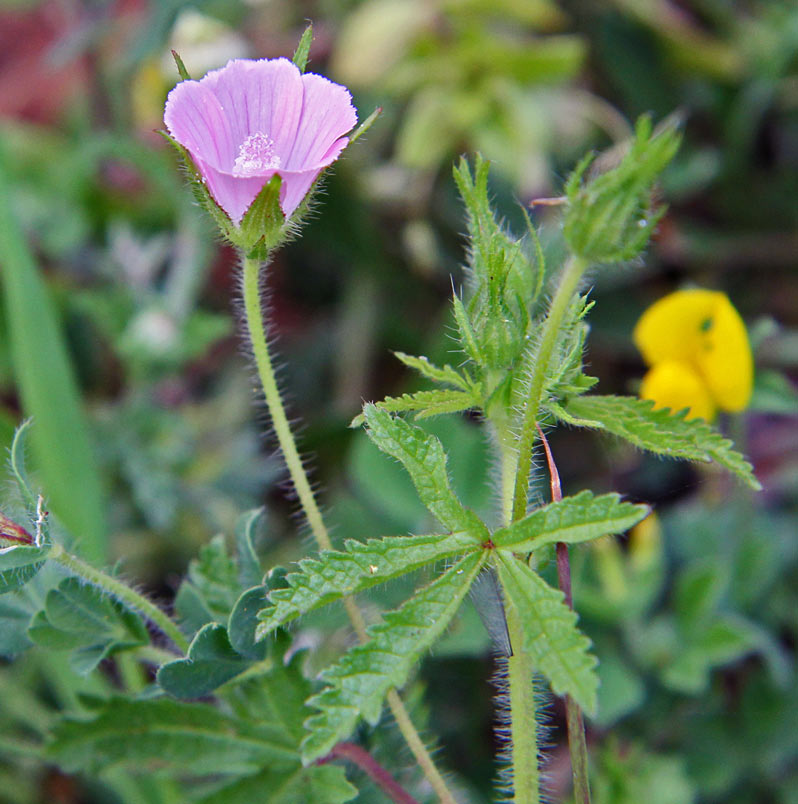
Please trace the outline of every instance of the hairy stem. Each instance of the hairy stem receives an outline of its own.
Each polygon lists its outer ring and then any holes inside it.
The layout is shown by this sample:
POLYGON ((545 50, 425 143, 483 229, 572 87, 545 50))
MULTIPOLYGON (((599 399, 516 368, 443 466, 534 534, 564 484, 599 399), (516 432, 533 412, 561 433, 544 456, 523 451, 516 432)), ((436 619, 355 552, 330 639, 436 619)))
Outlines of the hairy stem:
MULTIPOLYGON (((278 387, 269 351, 260 292, 261 261, 245 257, 243 261, 243 291, 246 324, 266 402, 284 459, 303 511, 319 548, 325 550, 332 550, 332 544, 296 446, 278 387)), ((434 763, 397 692, 393 689, 387 696, 388 704, 403 736, 420 767, 442 804, 457 804, 434 763)), ((352 598, 346 597, 343 604, 360 642, 366 642, 368 638, 365 623, 361 612, 352 598)))
POLYGON ((332 545, 297 449, 277 384, 269 349, 263 318, 260 290, 260 260, 245 258, 243 264, 243 286, 246 323, 257 368, 274 429, 293 485, 314 537, 320 549, 331 550, 332 545))
POLYGON ((60 544, 54 544, 47 558, 56 561, 89 583, 102 589, 131 608, 138 611, 160 629, 184 654, 188 648, 188 641, 168 615, 143 596, 119 580, 95 568, 69 553, 60 544))
POLYGON ((523 634, 517 615, 512 606, 507 606, 505 611, 512 650, 512 655, 507 659, 509 688, 511 748, 513 779, 513 804, 540 804, 540 780, 538 766, 537 724, 537 710, 534 683, 534 665, 532 659, 523 649, 523 634))
POLYGON ((578 287, 579 282, 587 267, 587 262, 573 254, 567 262, 544 323, 540 342, 534 356, 535 360, 532 370, 520 434, 517 447, 517 466, 515 476, 512 521, 522 518, 526 512, 529 478, 532 461, 532 452, 536 436, 536 428, 550 362, 564 316, 578 287))
MULTIPOLYGON (((534 665, 532 659, 523 649, 523 633, 515 610, 505 604, 505 614, 512 653, 507 660, 508 676, 509 718, 513 796, 513 804, 540 804, 540 779, 538 765, 538 751, 537 706, 534 683, 534 665)), ((506 431, 501 431, 499 440, 502 445, 501 462, 502 471, 501 478, 502 508, 505 524, 509 524, 512 518, 512 504, 516 455, 505 440, 506 431)))
MULTIPOLYGON (((590 804, 589 771, 584 721, 581 709, 570 695, 566 695, 565 700, 567 729, 575 800, 576 804, 590 804)), ((564 593, 565 601, 569 608, 573 608, 572 586, 568 545, 559 541, 556 545, 556 561, 559 587, 564 593)), ((561 484, 558 470, 546 436, 540 426, 535 425, 544 447, 550 476, 552 502, 558 502, 562 500, 561 484)))
POLYGON ((342 742, 335 746, 329 754, 317 763, 323 764, 338 758, 347 759, 356 765, 372 779, 386 794, 396 804, 418 804, 417 800, 403 789, 390 773, 370 754, 360 746, 349 742, 342 742))

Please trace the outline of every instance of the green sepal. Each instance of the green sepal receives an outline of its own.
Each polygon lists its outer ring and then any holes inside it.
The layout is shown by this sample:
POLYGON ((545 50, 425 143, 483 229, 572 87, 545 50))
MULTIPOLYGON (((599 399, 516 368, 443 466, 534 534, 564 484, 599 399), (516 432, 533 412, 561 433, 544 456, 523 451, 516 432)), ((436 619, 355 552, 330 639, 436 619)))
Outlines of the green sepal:
POLYGON ((588 541, 602 536, 622 533, 644 519, 650 512, 649 506, 622 502, 618 494, 613 493, 597 496, 586 490, 576 495, 567 497, 538 509, 511 525, 497 530, 491 538, 497 548, 507 548, 517 553, 526 553, 557 542, 573 544, 588 541))
POLYGON ((356 141, 369 130, 383 112, 382 107, 377 107, 357 128, 349 137, 349 146, 356 141))
POLYGON ((186 658, 174 660, 161 666, 157 674, 157 683, 170 695, 179 699, 194 699, 210 694, 220 686, 246 670, 250 664, 249 660, 237 653, 230 643, 226 627, 215 623, 210 623, 202 628, 196 635, 191 643, 186 658))
POLYGON ((595 712, 597 697, 598 677, 595 671, 597 661, 589 651, 591 641, 578 629, 576 613, 565 604, 563 592, 550 586, 528 565, 508 552, 496 550, 498 574, 507 606, 512 606, 523 633, 523 646, 513 646, 513 650, 522 649, 532 658, 537 668, 548 680, 554 692, 560 695, 569 695, 588 713, 595 712))
POLYGON ((281 176, 277 172, 263 187, 245 213, 239 227, 235 232, 232 239, 233 243, 244 251, 248 258, 265 261, 270 251, 284 238, 286 221, 280 204, 281 176))
POLYGON ((674 414, 668 409, 654 409, 654 402, 631 397, 588 395, 570 399, 562 406, 549 406, 550 413, 570 424, 604 430, 628 441, 639 448, 669 457, 704 462, 714 461, 737 476, 753 489, 760 490, 761 485, 754 475, 752 465, 733 447, 733 443, 701 419, 687 419, 687 410, 674 414))
POLYGON ((302 74, 306 69, 311 45, 313 40, 313 28, 312 24, 308 24, 302 35, 292 58, 293 62, 302 74))
POLYGON ((192 80, 182 59, 175 49, 171 49, 171 53, 180 77, 181 81, 192 80))

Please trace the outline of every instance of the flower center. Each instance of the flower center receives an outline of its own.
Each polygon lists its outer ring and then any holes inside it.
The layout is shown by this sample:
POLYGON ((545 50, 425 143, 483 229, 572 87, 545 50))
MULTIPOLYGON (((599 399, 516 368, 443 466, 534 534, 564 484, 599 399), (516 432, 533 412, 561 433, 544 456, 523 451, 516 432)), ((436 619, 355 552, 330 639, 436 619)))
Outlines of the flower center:
POLYGON ((258 132, 247 137, 240 147, 238 156, 235 161, 233 169, 233 175, 241 177, 249 177, 261 173, 266 170, 278 168, 281 166, 281 158, 274 151, 274 141, 266 133, 258 132))

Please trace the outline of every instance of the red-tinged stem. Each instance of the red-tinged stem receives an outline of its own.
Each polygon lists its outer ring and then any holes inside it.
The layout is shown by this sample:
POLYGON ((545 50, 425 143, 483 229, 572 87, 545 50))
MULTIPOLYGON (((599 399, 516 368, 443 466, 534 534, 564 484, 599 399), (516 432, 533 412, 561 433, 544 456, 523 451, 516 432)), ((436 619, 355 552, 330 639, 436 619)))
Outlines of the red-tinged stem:
POLYGON ((390 773, 375 760, 373 756, 360 746, 349 742, 341 742, 334 747, 327 756, 319 760, 317 764, 324 764, 338 758, 345 759, 355 764, 373 780, 395 804, 420 804, 417 800, 403 789, 390 773))
MULTIPOLYGON (((588 772, 588 761, 584 722, 581 707, 569 696, 565 696, 565 702, 569 747, 576 804, 590 804, 590 794, 588 772)), ((563 591, 566 603, 573 610, 572 586, 568 545, 559 541, 556 545, 556 559, 559 587, 563 591)), ((536 424, 537 430, 545 451, 550 477, 552 502, 562 501, 562 492, 559 474, 547 439, 542 429, 536 424)))

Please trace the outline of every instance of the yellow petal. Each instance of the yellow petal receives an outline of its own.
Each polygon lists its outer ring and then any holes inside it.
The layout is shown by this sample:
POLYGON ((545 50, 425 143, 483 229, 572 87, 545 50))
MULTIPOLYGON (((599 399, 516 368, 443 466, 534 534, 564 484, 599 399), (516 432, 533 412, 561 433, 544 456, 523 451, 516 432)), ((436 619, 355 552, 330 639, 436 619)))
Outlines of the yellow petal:
POLYGON ((704 333, 701 350, 696 356, 696 363, 709 388, 717 406, 722 410, 734 412, 744 409, 750 400, 753 387, 753 358, 745 326, 739 314, 725 295, 721 294, 704 333))
POLYGON ((663 361, 674 360, 690 366, 699 374, 714 400, 714 406, 730 411, 738 411, 744 408, 750 399, 753 382, 753 361, 744 323, 726 295, 721 292, 698 289, 691 289, 676 292, 662 298, 644 313, 634 330, 634 340, 648 365, 657 365, 663 361))
POLYGON ((656 408, 669 408, 673 414, 688 407, 688 418, 701 418, 710 422, 715 416, 715 405, 708 389, 701 377, 689 364, 674 360, 666 360, 658 363, 647 372, 641 383, 640 398, 653 400, 656 408))

